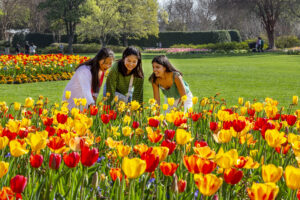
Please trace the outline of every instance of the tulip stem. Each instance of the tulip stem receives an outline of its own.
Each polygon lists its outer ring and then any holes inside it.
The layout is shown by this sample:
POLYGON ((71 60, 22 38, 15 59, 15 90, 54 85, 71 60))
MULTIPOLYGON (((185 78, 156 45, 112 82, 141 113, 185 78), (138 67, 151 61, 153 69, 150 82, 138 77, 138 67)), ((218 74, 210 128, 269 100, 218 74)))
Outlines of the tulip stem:
POLYGON ((128 200, 131 200, 132 188, 132 184, 134 183, 131 183, 135 180, 130 179, 129 184, 129 191, 128 200))
POLYGON ((147 173, 144 179, 142 187, 142 192, 141 199, 143 200, 144 198, 144 193, 146 185, 146 183, 150 173, 147 173))

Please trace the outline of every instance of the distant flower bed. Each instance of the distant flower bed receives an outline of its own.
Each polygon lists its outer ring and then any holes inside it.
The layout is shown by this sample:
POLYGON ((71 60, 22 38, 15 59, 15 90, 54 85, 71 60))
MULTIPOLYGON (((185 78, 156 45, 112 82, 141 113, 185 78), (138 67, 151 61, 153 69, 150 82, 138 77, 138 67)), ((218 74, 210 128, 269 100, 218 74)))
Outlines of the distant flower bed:
POLYGON ((208 49, 202 49, 186 48, 150 48, 143 51, 146 53, 160 53, 173 54, 190 53, 207 53, 211 51, 208 49))
POLYGON ((83 62, 87 61, 89 58, 87 57, 75 55, 50 54, 46 55, 28 55, 21 54, 17 55, 0 55, 0 84, 4 84, 6 83, 10 84, 14 83, 16 84, 34 82, 54 81, 61 80, 67 80, 71 78, 73 74, 74 67, 83 62))

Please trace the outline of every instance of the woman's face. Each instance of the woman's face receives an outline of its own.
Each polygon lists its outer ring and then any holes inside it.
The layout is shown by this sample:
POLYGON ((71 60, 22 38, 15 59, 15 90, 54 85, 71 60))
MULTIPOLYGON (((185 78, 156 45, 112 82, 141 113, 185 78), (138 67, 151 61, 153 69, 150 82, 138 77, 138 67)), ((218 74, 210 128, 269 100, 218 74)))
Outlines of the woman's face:
POLYGON ((152 63, 153 69, 153 73, 154 73, 156 77, 163 77, 164 73, 165 73, 166 69, 164 66, 159 64, 155 62, 152 63))
POLYGON ((135 55, 131 55, 127 56, 124 60, 124 64, 127 70, 127 73, 129 73, 137 66, 138 62, 138 57, 135 55))
POLYGON ((102 71, 104 71, 108 69, 112 66, 113 60, 113 58, 112 57, 108 57, 104 59, 101 59, 99 62, 101 72, 102 71))

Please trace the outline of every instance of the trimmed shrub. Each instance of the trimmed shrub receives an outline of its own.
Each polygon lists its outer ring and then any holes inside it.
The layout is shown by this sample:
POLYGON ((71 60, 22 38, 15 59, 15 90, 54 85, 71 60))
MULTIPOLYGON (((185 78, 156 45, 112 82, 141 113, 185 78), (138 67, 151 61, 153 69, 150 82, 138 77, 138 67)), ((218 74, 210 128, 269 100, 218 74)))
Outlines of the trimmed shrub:
POLYGON ((19 44, 22 48, 25 44, 25 35, 22 33, 16 33, 13 37, 12 41, 12 45, 13 47, 17 47, 17 44, 19 44))
POLYGON ((248 44, 247 42, 239 42, 241 43, 235 42, 229 42, 227 43, 221 43, 211 44, 213 43, 208 44, 196 45, 190 44, 188 45, 184 44, 180 44, 172 45, 171 48, 185 48, 202 49, 209 49, 215 51, 223 51, 240 50, 247 50, 249 49, 248 44))
POLYGON ((227 31, 229 32, 231 39, 232 42, 242 42, 242 39, 239 31, 237 30, 231 30, 227 31))

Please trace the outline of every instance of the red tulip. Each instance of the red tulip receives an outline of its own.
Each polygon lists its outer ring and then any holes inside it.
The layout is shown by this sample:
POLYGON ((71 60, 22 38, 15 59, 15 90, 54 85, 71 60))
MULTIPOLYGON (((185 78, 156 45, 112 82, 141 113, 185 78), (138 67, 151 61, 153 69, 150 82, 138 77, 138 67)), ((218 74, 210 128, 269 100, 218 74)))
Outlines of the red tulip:
POLYGON ((281 149, 283 154, 287 154, 291 146, 290 144, 285 144, 287 145, 281 145, 280 147, 276 147, 275 149, 280 155, 281 151, 281 149))
POLYGON ((173 176, 173 175, 176 171, 178 167, 178 164, 174 163, 168 163, 163 161, 160 165, 160 168, 163 174, 167 176, 173 176))
POLYGON ((243 176, 243 172, 240 170, 238 170, 234 168, 228 168, 230 169, 225 169, 224 175, 224 179, 226 182, 227 183, 233 185, 239 183, 240 179, 241 180, 243 176))
POLYGON ((89 167, 93 165, 97 160, 99 155, 98 149, 96 148, 90 149, 89 146, 85 145, 83 145, 81 149, 81 161, 82 165, 89 167))
POLYGON ((22 193, 24 190, 26 186, 27 182, 27 178, 21 175, 16 175, 15 177, 10 180, 10 186, 13 192, 16 193, 22 193))
POLYGON ((139 126, 139 122, 134 121, 132 125, 132 127, 133 129, 137 129, 139 126))
POLYGON ((24 130, 19 130, 18 134, 21 139, 26 138, 28 135, 28 130, 26 129, 24 130))
POLYGON ((223 129, 225 130, 229 130, 232 126, 232 122, 230 121, 224 121, 223 124, 223 129))
POLYGON ((234 120, 232 125, 234 129, 236 132, 240 132, 245 128, 246 124, 246 122, 244 121, 238 120, 234 120))
POLYGON ((235 165, 233 165, 237 168, 243 168, 247 162, 248 161, 245 157, 241 156, 237 159, 237 160, 235 165))
POLYGON ((63 138, 56 136, 54 136, 50 138, 47 144, 48 147, 53 150, 57 150, 65 146, 65 142, 63 138))
POLYGON ((50 156, 49 162, 49 166, 50 168, 55 170, 59 169, 59 167, 61 163, 61 156, 60 154, 56 154, 52 153, 50 156))
POLYGON ((47 118, 49 117, 45 118, 43 121, 43 124, 46 126, 51 126, 53 122, 53 118, 47 118))
POLYGON ((197 140, 194 142, 194 146, 197 147, 203 147, 208 146, 208 143, 207 142, 203 140, 204 141, 197 141, 197 140))
POLYGON ((159 120, 152 118, 150 118, 148 122, 149 126, 157 128, 155 127, 158 127, 159 123, 159 120))
POLYGON ((300 188, 297 192, 297 196, 298 200, 300 200, 300 188))
POLYGON ((101 117, 101 119, 104 124, 108 124, 110 120, 110 118, 109 114, 102 114, 101 117))
POLYGON ((181 193, 185 191, 187 182, 185 181, 187 180, 181 180, 183 179, 179 180, 177 184, 179 193, 181 193))
POLYGON ((165 138, 171 140, 173 139, 175 134, 175 130, 165 130, 165 138))
POLYGON ((57 121, 62 124, 66 123, 68 116, 68 115, 58 113, 57 116, 57 121))
POLYGON ((110 109, 109 114, 111 120, 115 120, 117 116, 117 112, 113 111, 115 110, 111 110, 110 109))
POLYGON ((47 126, 45 130, 48 132, 48 137, 50 137, 54 135, 56 131, 55 128, 51 127, 52 126, 47 126))
POLYGON ((120 168, 111 168, 109 174, 110 172, 110 175, 113 181, 114 181, 118 178, 119 178, 121 182, 122 178, 122 173, 120 168))
POLYGON ((158 165, 159 163, 159 156, 151 153, 152 151, 152 147, 150 148, 145 152, 143 154, 142 152, 141 159, 146 161, 146 170, 144 171, 149 172, 150 172, 150 173, 154 171, 158 165))
POLYGON ((215 132, 216 131, 218 127, 218 123, 216 122, 210 122, 210 127, 211 131, 215 132))
POLYGON ((94 116, 97 115, 98 111, 98 110, 97 106, 90 106, 90 115, 94 116))
POLYGON ((297 120, 297 117, 293 115, 287 115, 287 116, 286 120, 289 126, 293 126, 297 120))
POLYGON ((30 163, 33 168, 38 168, 42 165, 43 161, 43 156, 41 155, 37 155, 39 154, 35 155, 31 154, 30 159, 30 163))
POLYGON ((77 152, 73 152, 69 154, 65 153, 63 156, 63 159, 67 167, 72 168, 76 167, 80 160, 80 156, 77 152))
POLYGON ((169 152, 168 155, 171 155, 175 149, 176 147, 176 143, 174 140, 173 142, 167 139, 163 141, 161 145, 162 146, 169 148, 169 152))
POLYGON ((193 113, 191 117, 194 122, 198 121, 199 119, 200 117, 201 119, 202 114, 200 113, 196 114, 198 113, 194 113, 194 115, 193 113))
POLYGON ((252 117, 254 117, 255 113, 255 109, 247 109, 248 115, 252 117))

